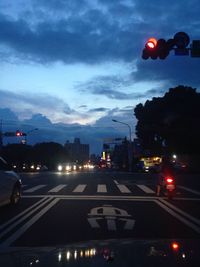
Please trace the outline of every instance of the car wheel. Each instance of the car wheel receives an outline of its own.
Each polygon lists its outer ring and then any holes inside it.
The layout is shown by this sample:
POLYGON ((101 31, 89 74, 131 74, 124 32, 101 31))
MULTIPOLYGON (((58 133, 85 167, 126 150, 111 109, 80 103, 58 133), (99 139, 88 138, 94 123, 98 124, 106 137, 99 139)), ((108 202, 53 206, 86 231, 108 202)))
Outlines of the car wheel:
POLYGON ((20 201, 21 197, 21 190, 19 186, 15 185, 13 189, 13 190, 10 200, 12 205, 15 205, 20 201))

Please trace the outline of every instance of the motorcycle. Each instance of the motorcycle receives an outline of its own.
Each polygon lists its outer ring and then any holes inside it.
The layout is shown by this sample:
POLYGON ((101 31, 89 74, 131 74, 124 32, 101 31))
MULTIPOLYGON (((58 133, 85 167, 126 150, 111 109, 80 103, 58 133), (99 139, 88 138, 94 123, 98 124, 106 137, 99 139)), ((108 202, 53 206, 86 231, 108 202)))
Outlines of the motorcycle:
POLYGON ((166 176, 168 177, 164 177, 164 181, 163 188, 164 194, 167 195, 168 199, 172 199, 175 196, 176 192, 176 186, 174 178, 170 176, 166 176))

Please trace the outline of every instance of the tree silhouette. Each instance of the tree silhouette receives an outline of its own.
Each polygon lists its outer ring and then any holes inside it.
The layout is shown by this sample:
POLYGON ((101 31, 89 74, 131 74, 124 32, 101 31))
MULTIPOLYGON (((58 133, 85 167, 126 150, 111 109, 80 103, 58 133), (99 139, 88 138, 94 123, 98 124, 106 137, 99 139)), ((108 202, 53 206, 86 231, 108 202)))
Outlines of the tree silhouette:
POLYGON ((138 104, 134 110, 135 115, 138 120, 136 127, 136 133, 142 142, 143 148, 148 149, 154 153, 163 153, 164 148, 165 152, 194 153, 199 153, 200 149, 200 94, 193 88, 185 86, 179 86, 174 88, 170 88, 168 92, 162 97, 153 98, 152 100, 147 100, 145 104, 138 104))

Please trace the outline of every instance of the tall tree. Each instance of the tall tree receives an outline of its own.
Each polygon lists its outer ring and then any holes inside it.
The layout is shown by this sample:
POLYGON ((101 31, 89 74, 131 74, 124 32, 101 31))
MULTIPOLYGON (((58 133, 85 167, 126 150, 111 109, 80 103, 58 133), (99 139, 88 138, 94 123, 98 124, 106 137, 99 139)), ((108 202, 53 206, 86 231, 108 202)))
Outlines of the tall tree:
POLYGON ((185 86, 179 86, 174 88, 170 88, 168 92, 162 97, 153 98, 152 100, 147 100, 145 104, 138 104, 134 110, 135 115, 138 120, 136 127, 136 133, 142 142, 143 148, 148 149, 153 152, 163 152, 163 147, 168 152, 191 153, 199 153, 200 149, 200 94, 193 88, 185 86))

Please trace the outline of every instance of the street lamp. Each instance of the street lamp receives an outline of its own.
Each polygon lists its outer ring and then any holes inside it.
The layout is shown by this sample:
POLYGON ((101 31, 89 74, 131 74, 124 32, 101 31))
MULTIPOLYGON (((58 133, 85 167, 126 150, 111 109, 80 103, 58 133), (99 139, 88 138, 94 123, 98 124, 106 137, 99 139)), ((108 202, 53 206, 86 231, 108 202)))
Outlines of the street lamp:
POLYGON ((128 152, 129 168, 129 172, 133 171, 132 170, 132 152, 131 148, 132 138, 131 128, 129 124, 113 119, 111 120, 114 122, 115 122, 125 125, 129 128, 129 139, 128 148, 128 152))
POLYGON ((132 137, 131 128, 129 124, 123 122, 113 119, 112 120, 113 122, 122 123, 120 124, 126 125, 129 129, 129 137, 130 143, 132 141, 132 137))

